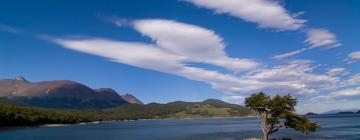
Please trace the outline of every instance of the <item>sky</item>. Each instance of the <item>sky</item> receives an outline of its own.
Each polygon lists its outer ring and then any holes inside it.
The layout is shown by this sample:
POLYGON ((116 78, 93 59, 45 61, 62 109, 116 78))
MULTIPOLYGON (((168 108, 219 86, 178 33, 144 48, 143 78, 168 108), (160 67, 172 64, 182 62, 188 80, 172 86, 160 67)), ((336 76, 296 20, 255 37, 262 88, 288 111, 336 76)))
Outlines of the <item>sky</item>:
POLYGON ((65 79, 80 82, 92 88, 111 87, 121 94, 130 93, 146 103, 155 102, 164 103, 178 100, 189 101, 200 101, 211 98, 224 100, 231 103, 242 104, 245 98, 251 94, 263 91, 271 95, 285 95, 290 94, 299 100, 297 111, 303 113, 311 111, 320 113, 336 109, 359 109, 360 103, 360 27, 360 0, 303 0, 299 1, 287 0, 127 0, 78 0, 66 1, 56 0, 49 2, 38 0, 29 1, 5 0, 0 3, 0 77, 7 78, 22 76, 34 82, 65 79))

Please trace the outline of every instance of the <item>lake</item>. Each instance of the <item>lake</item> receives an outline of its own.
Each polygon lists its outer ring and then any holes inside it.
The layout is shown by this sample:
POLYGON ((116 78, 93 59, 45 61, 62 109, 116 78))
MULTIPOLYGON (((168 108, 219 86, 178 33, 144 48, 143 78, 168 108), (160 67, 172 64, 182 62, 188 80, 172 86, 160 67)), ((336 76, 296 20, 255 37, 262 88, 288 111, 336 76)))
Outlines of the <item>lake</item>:
MULTIPOLYGON (((107 122, 98 124, 76 125, 53 127, 23 128, 0 130, 0 140, 239 140, 251 137, 261 137, 260 122, 255 118, 227 118, 225 119, 200 119, 178 120, 152 120, 130 121, 125 121, 107 122)), ((313 140, 318 139, 334 139, 339 140, 360 139, 360 114, 355 115, 318 115, 310 116, 311 120, 319 122, 322 127, 312 134, 307 135, 288 129, 283 129, 277 132, 277 134, 271 137, 291 137, 297 139, 309 139, 313 140)))

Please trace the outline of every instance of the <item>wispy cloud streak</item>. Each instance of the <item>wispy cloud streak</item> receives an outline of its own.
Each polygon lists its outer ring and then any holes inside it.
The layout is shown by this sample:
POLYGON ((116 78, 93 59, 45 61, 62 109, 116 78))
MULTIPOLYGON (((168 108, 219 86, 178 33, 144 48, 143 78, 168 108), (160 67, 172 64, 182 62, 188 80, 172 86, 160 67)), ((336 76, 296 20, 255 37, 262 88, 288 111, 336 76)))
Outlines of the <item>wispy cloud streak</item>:
POLYGON ((217 13, 222 13, 230 15, 250 22, 257 23, 260 27, 265 28, 274 28, 280 30, 296 30, 304 26, 305 20, 301 19, 297 19, 297 16, 301 15, 301 13, 291 14, 281 5, 278 2, 270 0, 183 0, 192 3, 197 6, 213 10, 217 13))
POLYGON ((17 33, 21 32, 21 30, 14 27, 12 27, 8 25, 1 23, 0 24, 0 31, 2 31, 12 33, 17 33))

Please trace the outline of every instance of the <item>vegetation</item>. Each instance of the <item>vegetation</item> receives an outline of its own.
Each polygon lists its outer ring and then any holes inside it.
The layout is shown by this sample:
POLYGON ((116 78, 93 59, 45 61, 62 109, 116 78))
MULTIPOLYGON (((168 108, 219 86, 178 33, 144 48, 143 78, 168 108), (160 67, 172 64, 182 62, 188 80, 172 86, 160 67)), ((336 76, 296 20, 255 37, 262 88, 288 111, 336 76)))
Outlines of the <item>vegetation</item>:
POLYGON ((76 109, 69 110, 59 109, 37 108, 13 103, 4 99, 0 103, 0 127, 23 126, 30 126, 46 124, 68 124, 97 121, 118 120, 156 119, 177 118, 199 118, 222 117, 229 117, 251 115, 255 114, 251 110, 241 106, 232 104, 229 104, 219 100, 209 100, 202 102, 183 102, 179 101, 166 104, 162 104, 152 103, 147 105, 131 104, 126 104, 116 108, 97 110, 82 110, 76 109))
POLYGON ((318 114, 313 112, 309 112, 304 115, 318 115, 318 114))
POLYGON ((336 113, 337 114, 356 114, 356 112, 348 111, 343 111, 336 113))
POLYGON ((112 119, 117 120, 126 118, 127 119, 156 119, 179 118, 200 118, 223 117, 232 117, 239 116, 254 115, 255 113, 249 109, 239 105, 229 104, 219 100, 207 100, 203 102, 185 102, 179 101, 166 104, 150 103, 152 104, 145 105, 131 104, 123 105, 117 108, 104 110, 105 113, 113 116, 112 119), (119 118, 121 115, 123 118, 119 118))
POLYGON ((53 111, 42 109, 36 109, 29 107, 18 105, 11 104, 7 103, 0 103, 0 127, 19 126, 32 126, 34 125, 55 123, 68 124, 83 122, 87 122, 90 121, 89 118, 82 117, 72 113, 68 112, 64 113, 53 111))
POLYGON ((260 116, 261 120, 261 125, 263 133, 263 139, 268 140, 269 136, 270 135, 278 131, 281 127, 292 128, 296 130, 296 131, 300 131, 306 134, 313 132, 320 126, 316 123, 312 122, 304 116, 298 115, 294 113, 295 111, 294 107, 298 104, 296 99, 289 95, 285 96, 280 96, 278 95, 272 98, 264 93, 261 92, 257 94, 253 94, 252 96, 245 99, 245 106, 250 108, 258 112, 260 116))

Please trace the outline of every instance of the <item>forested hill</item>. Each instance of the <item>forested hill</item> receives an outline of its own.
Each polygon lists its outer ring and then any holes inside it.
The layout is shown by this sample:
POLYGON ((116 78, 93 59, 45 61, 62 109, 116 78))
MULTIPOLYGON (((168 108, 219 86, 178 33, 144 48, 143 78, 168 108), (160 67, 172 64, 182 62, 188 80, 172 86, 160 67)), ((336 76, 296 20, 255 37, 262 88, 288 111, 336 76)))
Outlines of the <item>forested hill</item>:
POLYGON ((74 109, 70 110, 48 109, 44 108, 39 108, 16 104, 10 102, 6 99, 1 99, 0 104, 0 127, 19 126, 30 126, 46 124, 67 124, 96 121, 119 120, 155 119, 164 119, 171 118, 175 119, 180 118, 201 118, 224 117, 233 117, 250 115, 254 115, 255 113, 248 109, 239 105, 231 104, 218 100, 213 99, 202 102, 186 102, 178 101, 165 104, 151 103, 146 105, 134 104, 125 104, 118 107, 109 109, 83 110, 78 110, 74 109))
POLYGON ((200 118, 223 117, 230 117, 250 115, 254 114, 251 110, 239 105, 226 103, 220 100, 212 99, 206 100, 202 102, 185 102, 181 101, 171 102, 166 104, 152 103, 145 105, 134 96, 129 94, 119 95, 115 90, 108 88, 93 89, 77 82, 66 80, 62 80, 35 82, 31 82, 22 77, 18 77, 13 79, 0 79, 0 126, 28 126, 52 123, 75 123, 95 121, 114 120, 160 119, 173 118, 200 118))

